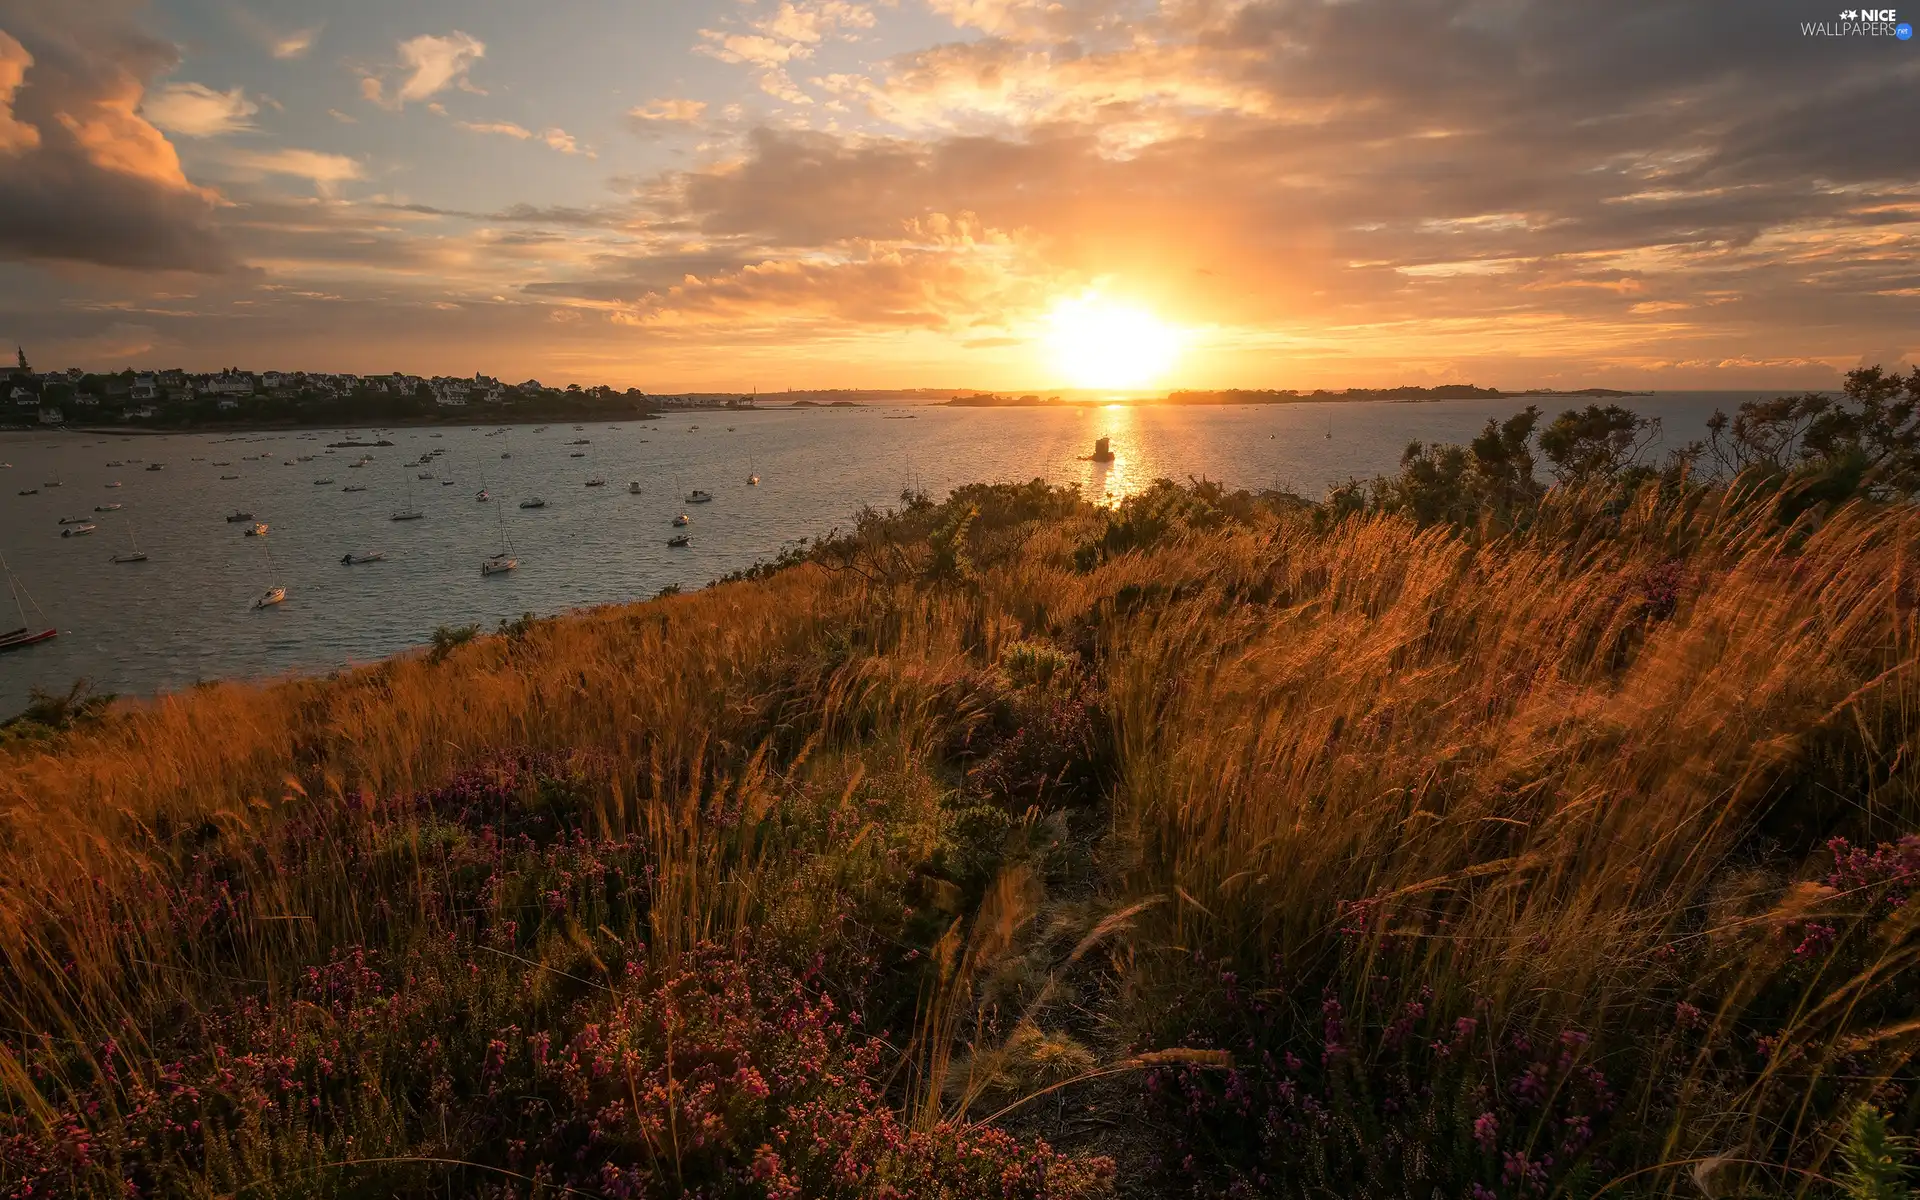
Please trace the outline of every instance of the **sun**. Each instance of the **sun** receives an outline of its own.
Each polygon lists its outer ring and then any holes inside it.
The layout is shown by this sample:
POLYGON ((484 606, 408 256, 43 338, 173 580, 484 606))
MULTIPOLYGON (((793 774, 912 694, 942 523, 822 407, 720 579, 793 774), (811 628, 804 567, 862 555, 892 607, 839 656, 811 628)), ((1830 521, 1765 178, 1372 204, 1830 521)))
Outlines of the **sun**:
POLYGON ((1083 388, 1139 388, 1155 383, 1177 363, 1182 346, 1181 332, 1148 311, 1106 299, 1096 293, 1058 301, 1050 315, 1047 339, 1057 370, 1070 385, 1083 388))

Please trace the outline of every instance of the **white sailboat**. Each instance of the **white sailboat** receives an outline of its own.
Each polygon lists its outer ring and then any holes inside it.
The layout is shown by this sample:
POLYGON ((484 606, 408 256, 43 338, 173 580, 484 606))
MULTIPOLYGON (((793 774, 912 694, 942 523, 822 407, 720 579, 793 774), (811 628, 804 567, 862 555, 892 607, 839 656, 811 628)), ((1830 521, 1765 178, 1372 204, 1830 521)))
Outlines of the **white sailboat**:
MULTIPOLYGON (((252 608, 258 610, 283 603, 287 596, 287 590, 284 585, 271 584, 253 601, 252 608)), ((270 545, 263 543, 270 572, 274 568, 270 545)))
POLYGON ((482 577, 508 573, 518 568, 519 563, 513 553, 512 543, 504 525, 504 510, 495 510, 499 525, 500 543, 500 550, 481 562, 482 577))
POLYGON ((116 564, 127 563, 135 563, 148 561, 148 555, 139 548, 137 541, 137 534, 130 519, 128 525, 130 540, 130 551, 117 553, 111 557, 111 561, 116 564))
POLYGON ((409 521, 422 519, 424 515, 421 511, 415 508, 411 488, 410 479, 407 483, 407 504, 405 508, 392 514, 390 520, 395 521, 409 521))

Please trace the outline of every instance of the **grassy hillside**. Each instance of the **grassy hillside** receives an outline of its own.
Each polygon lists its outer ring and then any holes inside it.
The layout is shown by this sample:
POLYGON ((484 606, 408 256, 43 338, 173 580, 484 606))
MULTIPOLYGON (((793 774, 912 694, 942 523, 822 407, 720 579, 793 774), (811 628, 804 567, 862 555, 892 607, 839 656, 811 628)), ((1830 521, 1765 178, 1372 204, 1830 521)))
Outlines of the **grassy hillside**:
POLYGON ((0 752, 0 1194, 188 1196, 967 1196, 1815 1194, 1896 1184, 1862 1156, 1917 1123, 1919 803, 1912 768, 1920 722, 1920 513, 1870 498, 1793 505, 1749 474, 1732 490, 1644 476, 1584 481, 1454 525, 1389 499, 1321 505, 1166 484, 1110 512, 1039 485, 965 489, 941 505, 917 498, 794 561, 699 593, 521 625, 324 680, 204 688, 148 705, 120 705, 0 752))

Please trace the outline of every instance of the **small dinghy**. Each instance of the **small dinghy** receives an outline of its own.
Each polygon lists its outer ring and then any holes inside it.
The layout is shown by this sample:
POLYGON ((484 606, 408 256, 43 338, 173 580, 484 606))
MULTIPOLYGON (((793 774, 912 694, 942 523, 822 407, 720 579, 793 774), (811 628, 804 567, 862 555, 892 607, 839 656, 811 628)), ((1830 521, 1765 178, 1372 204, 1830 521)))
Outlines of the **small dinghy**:
POLYGON ((344 565, 355 565, 385 561, 386 557, 383 552, 375 551, 371 552, 349 553, 344 555, 340 561, 344 565))

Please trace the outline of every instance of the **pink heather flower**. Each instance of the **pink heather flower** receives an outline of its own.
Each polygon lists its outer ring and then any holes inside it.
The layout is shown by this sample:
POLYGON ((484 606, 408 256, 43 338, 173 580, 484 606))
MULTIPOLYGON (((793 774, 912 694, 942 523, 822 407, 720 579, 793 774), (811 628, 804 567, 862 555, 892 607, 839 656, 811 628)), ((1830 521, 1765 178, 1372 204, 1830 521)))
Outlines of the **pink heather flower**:
POLYGON ((1473 1137, 1484 1151, 1491 1152, 1497 1142, 1499 1131, 1499 1120, 1492 1112, 1484 1112, 1473 1121, 1473 1137))
POLYGON ((1793 952, 1796 958, 1804 960, 1822 956, 1831 949, 1836 939, 1836 931, 1833 926, 1809 921, 1804 927, 1803 939, 1793 952))

